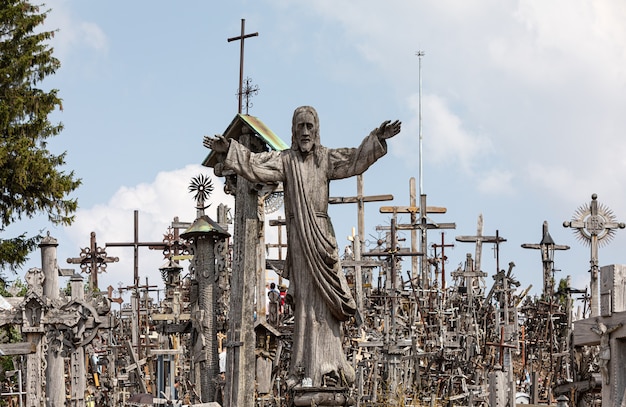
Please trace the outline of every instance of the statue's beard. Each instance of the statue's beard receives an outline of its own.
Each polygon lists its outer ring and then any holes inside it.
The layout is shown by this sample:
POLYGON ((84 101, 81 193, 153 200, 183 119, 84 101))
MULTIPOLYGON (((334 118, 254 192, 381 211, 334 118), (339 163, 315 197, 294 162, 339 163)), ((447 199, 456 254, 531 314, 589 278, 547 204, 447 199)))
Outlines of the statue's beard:
POLYGON ((315 145, 312 139, 311 139, 307 141, 300 141, 299 146, 299 150, 305 155, 309 153, 313 150, 315 145))

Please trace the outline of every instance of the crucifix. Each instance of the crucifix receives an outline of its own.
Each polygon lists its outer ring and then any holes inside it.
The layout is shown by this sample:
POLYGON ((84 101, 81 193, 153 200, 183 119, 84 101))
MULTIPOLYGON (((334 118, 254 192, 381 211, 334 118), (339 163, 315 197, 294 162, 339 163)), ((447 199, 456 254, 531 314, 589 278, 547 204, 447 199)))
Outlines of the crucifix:
POLYGON ((247 38, 258 36, 258 32, 253 33, 249 34, 245 34, 245 19, 241 19, 241 35, 239 36, 228 38, 228 42, 240 40, 240 62, 239 85, 239 90, 238 94, 239 98, 238 113, 241 114, 242 112, 243 85, 243 78, 244 56, 244 40, 247 38))
POLYGON ((590 289, 591 293, 590 298, 591 303, 590 307, 591 317, 598 316, 599 312, 598 289, 598 248, 600 244, 608 243, 613 236, 617 228, 624 229, 626 226, 623 222, 616 222, 615 216, 609 208, 603 205, 599 205, 597 201, 597 194, 594 193, 590 204, 579 207, 573 216, 571 221, 564 221, 563 227, 572 227, 580 240, 590 245, 591 249, 590 269, 591 275, 590 289))
POLYGON ((358 238, 354 239, 354 246, 353 250, 354 254, 354 268, 356 300, 357 306, 359 310, 363 309, 363 280, 361 268, 361 259, 362 245, 364 241, 365 228, 364 223, 364 202, 376 202, 393 200, 393 195, 388 194, 384 195, 363 196, 363 174, 356 175, 357 183, 357 196, 351 197, 329 197, 329 204, 336 204, 357 203, 357 208, 358 226, 357 230, 358 238))
POLYGON ((610 317, 599 316, 585 319, 574 322, 573 339, 573 345, 579 349, 584 346, 599 346, 598 365, 602 379, 602 405, 613 406, 621 406, 626 400, 626 378, 623 373, 624 365, 626 361, 626 312, 614 312, 610 317))
POLYGON ((76 258, 68 258, 66 263, 73 264, 79 264, 82 272, 89 274, 89 290, 92 291, 98 288, 98 273, 105 272, 108 263, 120 261, 118 257, 109 257, 104 249, 100 247, 97 247, 95 231, 90 233, 90 247, 81 249, 80 257, 76 258))
POLYGON ((554 250, 568 250, 571 248, 566 245, 556 245, 548 230, 548 222, 544 220, 543 225, 542 241, 538 244, 522 244, 520 247, 530 249, 537 249, 541 250, 542 261, 543 265, 543 289, 544 297, 551 299, 554 291, 554 278, 553 274, 554 270, 553 266, 554 262, 554 250))

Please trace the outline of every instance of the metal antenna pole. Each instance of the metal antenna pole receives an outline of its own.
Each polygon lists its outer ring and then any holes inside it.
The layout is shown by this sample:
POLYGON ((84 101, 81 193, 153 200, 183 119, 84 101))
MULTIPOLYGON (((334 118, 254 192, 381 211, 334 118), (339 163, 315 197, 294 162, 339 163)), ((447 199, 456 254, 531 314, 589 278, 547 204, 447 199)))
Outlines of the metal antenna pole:
POLYGON ((422 132, 422 80, 421 76, 422 58, 425 54, 422 50, 415 52, 419 60, 419 108, 419 117, 418 115, 419 123, 419 185, 419 191, 420 197, 423 193, 423 182, 422 159, 422 139, 423 141, 422 132))

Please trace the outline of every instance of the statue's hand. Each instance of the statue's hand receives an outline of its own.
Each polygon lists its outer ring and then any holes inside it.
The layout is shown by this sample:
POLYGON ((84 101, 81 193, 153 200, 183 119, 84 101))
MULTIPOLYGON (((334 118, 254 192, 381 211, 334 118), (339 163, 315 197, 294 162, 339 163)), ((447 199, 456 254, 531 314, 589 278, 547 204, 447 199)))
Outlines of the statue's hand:
POLYGON ((226 139, 221 135, 216 135, 214 138, 207 136, 204 137, 203 142, 204 147, 211 149, 217 153, 227 153, 230 145, 230 141, 226 139))
POLYGON ((390 138, 400 133, 401 129, 401 123, 398 119, 393 122, 387 120, 382 123, 380 127, 375 130, 375 132, 380 140, 385 140, 390 138))

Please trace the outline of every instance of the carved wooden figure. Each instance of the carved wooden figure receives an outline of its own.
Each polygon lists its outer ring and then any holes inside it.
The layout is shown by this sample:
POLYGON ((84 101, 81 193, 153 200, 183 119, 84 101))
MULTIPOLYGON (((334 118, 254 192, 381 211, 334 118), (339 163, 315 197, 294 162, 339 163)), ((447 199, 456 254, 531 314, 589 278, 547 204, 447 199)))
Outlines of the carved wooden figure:
POLYGON ((329 181, 362 174, 370 166, 387 152, 386 140, 400 133, 401 123, 386 121, 368 135, 358 148, 346 148, 332 149, 322 146, 320 142, 319 119, 316 110, 309 106, 303 106, 295 110, 292 123, 292 147, 283 151, 253 153, 237 141, 219 136, 215 138, 205 138, 204 145, 218 153, 226 153, 223 169, 233 171, 253 183, 270 183, 283 182, 288 246, 285 274, 290 282, 288 297, 293 300, 295 321, 290 373, 288 383, 292 387, 307 377, 316 388, 333 381, 339 386, 354 383, 355 373, 353 368, 347 361, 342 348, 342 322, 355 315, 356 305, 348 287, 340 265, 337 244, 328 214, 329 181))

